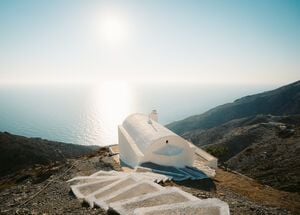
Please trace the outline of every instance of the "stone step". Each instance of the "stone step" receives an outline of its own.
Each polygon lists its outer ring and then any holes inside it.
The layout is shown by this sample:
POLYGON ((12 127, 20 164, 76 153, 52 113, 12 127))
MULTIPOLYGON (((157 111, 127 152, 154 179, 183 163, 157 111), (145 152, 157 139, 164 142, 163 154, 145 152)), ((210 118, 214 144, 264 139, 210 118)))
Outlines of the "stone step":
POLYGON ((188 175, 183 172, 180 172, 180 174, 166 171, 162 170, 148 168, 139 166, 135 168, 135 171, 140 172, 150 172, 156 174, 163 175, 170 180, 178 181, 182 181, 188 179, 189 177, 188 175))
POLYGON ((140 173, 134 172, 129 175, 134 175, 136 177, 140 178, 141 180, 146 179, 144 180, 148 180, 159 183, 160 181, 164 182, 168 180, 170 180, 169 177, 166 176, 162 174, 159 174, 151 172, 146 172, 140 173))
POLYGON ((166 182, 167 180, 171 180, 167 176, 150 172, 145 172, 141 173, 135 172, 131 172, 133 173, 120 174, 112 175, 92 176, 78 176, 71 179, 66 182, 70 184, 71 185, 78 185, 87 183, 100 181, 104 180, 117 179, 122 179, 127 176, 132 175, 140 179, 141 180, 148 180, 159 183, 160 182, 166 182))
POLYGON ((120 202, 111 203, 109 206, 109 212, 115 213, 119 213, 121 215, 129 215, 133 214, 135 209, 143 207, 148 207, 161 205, 168 204, 177 204, 183 202, 194 201, 199 199, 177 188, 174 187, 170 188, 168 187, 163 190, 156 192, 137 197, 132 198, 128 200, 118 201, 120 202))
POLYGON ((100 199, 96 199, 95 196, 91 196, 89 200, 87 201, 92 202, 94 202, 94 204, 100 207, 105 210, 108 210, 109 206, 110 203, 117 202, 119 201, 128 199, 139 196, 140 197, 146 194, 160 191, 164 189, 165 188, 151 181, 144 180, 137 183, 123 188, 117 191, 112 193, 107 196, 100 199))
POLYGON ((84 198, 90 194, 98 190, 115 182, 119 180, 118 178, 107 178, 109 179, 105 179, 94 182, 90 182, 82 184, 74 185, 71 186, 71 189, 75 196, 80 199, 84 198))
POLYGON ((111 194, 118 191, 119 190, 128 186, 136 184, 140 179, 131 175, 130 176, 126 176, 126 177, 108 185, 96 190, 85 197, 85 201, 92 207, 94 207, 94 200, 99 200, 104 199, 107 197, 111 194))
POLYGON ((157 214, 161 215, 174 214, 187 214, 185 215, 198 214, 229 215, 229 209, 228 204, 217 199, 211 199, 201 200, 175 187, 162 187, 154 182, 164 181, 173 178, 173 180, 181 180, 185 177, 193 179, 201 179, 207 176, 194 167, 177 168, 176 167, 171 168, 172 172, 176 168, 175 172, 176 173, 168 172, 164 166, 158 170, 143 167, 139 167, 130 172, 104 171, 100 171, 95 173, 90 176, 78 176, 66 182, 71 183, 71 188, 76 197, 85 200, 92 207, 96 205, 106 210, 110 213, 126 214, 152 215, 157 214), (159 172, 154 174, 153 170, 159 172), (178 171, 182 175, 179 177, 178 171))
POLYGON ((111 179, 120 179, 120 176, 93 176, 95 177, 91 176, 78 176, 76 177, 71 179, 66 182, 70 184, 71 185, 75 185, 84 184, 86 183, 99 181, 111 179))
POLYGON ((147 173, 138 174, 137 175, 135 171, 129 172, 120 172, 116 171, 112 170, 114 171, 99 171, 89 176, 92 177, 97 177, 114 176, 118 177, 117 176, 122 178, 127 176, 129 175, 133 175, 133 174, 142 179, 146 179, 158 182, 162 181, 166 182, 165 181, 169 180, 169 177, 168 177, 163 174, 155 173, 151 172, 151 171, 147 173))
POLYGON ((201 215, 207 214, 212 215, 229 215, 230 213, 228 204, 220 200, 215 198, 210 198, 212 199, 198 200, 175 204, 169 204, 157 206, 149 207, 138 208, 134 210, 134 215, 158 215, 156 214, 163 215, 175 214, 194 215, 196 214, 201 215))
POLYGON ((100 171, 93 173, 95 174, 90 175, 91 177, 100 176, 118 176, 116 175, 123 176, 128 174, 124 172, 120 172, 113 170, 109 171, 105 171, 101 170, 100 171))

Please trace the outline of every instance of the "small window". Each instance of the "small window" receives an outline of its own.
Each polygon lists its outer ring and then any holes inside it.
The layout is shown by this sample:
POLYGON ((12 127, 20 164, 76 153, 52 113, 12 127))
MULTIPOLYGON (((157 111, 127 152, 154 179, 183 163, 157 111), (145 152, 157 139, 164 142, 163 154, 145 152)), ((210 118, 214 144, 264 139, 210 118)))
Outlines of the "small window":
POLYGON ((168 140, 166 140, 166 144, 168 144, 168 140))

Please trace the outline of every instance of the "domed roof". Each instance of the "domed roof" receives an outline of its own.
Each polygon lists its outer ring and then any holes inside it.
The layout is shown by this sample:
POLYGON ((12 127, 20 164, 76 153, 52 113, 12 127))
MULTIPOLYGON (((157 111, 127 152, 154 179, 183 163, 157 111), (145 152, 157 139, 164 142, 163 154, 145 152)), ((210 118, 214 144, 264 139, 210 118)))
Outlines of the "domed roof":
POLYGON ((162 125, 153 120, 151 120, 148 116, 144 114, 136 113, 129 116, 125 119, 123 123, 123 127, 135 142, 141 152, 145 152, 149 146, 157 140, 163 137, 172 136, 177 136, 177 135, 162 125))

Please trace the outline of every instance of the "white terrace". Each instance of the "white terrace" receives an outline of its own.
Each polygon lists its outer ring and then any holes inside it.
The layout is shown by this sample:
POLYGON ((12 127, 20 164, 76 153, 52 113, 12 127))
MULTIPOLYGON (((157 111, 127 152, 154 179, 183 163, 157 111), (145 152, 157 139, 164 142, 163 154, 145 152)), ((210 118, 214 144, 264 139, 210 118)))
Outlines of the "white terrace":
POLYGON ((149 116, 142 114, 133 114, 126 118, 122 125, 118 126, 119 138, 119 145, 110 147, 110 152, 116 161, 126 165, 122 167, 123 171, 100 171, 88 176, 82 176, 76 177, 68 181, 75 196, 80 199, 86 202, 92 207, 100 207, 114 214, 129 215, 137 214, 141 215, 168 214, 184 214, 188 215, 199 214, 229 215, 229 209, 228 204, 217 199, 210 199, 202 200, 175 187, 163 187, 157 183, 169 180, 179 181, 188 180, 201 180, 210 178, 215 176, 215 169, 217 166, 217 159, 174 133, 162 125, 158 123, 157 111, 153 111, 149 116))

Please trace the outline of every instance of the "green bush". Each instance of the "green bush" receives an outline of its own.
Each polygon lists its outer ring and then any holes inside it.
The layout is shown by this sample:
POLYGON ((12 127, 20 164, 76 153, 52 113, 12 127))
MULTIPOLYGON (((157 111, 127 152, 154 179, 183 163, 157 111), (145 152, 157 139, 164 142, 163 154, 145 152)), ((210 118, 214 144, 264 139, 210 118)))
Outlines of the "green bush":
POLYGON ((210 146, 206 148, 206 151, 214 156, 218 158, 222 158, 222 157, 226 156, 229 151, 229 149, 225 146, 210 146))

